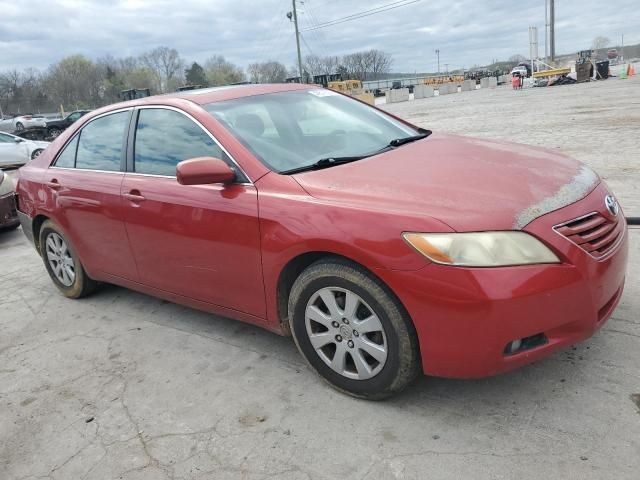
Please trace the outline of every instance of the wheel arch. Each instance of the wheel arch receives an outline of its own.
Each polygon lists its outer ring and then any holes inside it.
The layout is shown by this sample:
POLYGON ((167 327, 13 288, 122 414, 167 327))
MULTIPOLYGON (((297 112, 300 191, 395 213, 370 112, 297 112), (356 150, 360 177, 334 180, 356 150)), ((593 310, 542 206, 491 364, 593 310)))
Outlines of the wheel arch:
POLYGON ((51 220, 48 216, 42 214, 38 214, 33 218, 32 223, 33 238, 35 247, 37 251, 41 254, 40 243, 40 234, 41 228, 43 224, 46 220, 51 220))
POLYGON ((278 278, 276 290, 276 303, 278 318, 280 325, 280 329, 283 334, 289 336, 291 335, 288 318, 288 303, 291 290, 293 284, 298 277, 306 268, 315 263, 322 260, 334 260, 360 268, 369 274, 384 289, 393 297, 399 307, 410 321, 412 328, 416 329, 414 322, 400 298, 387 283, 368 267, 353 259, 343 255, 328 251, 310 251, 299 254, 288 261, 281 270, 278 278))

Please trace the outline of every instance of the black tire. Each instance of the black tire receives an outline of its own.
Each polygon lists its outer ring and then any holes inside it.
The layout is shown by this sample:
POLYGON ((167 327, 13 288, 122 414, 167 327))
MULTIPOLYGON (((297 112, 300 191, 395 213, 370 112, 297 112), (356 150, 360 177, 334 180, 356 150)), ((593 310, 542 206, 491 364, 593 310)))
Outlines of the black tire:
POLYGON ((19 123, 16 123, 16 131, 20 131, 24 130, 24 126, 21 122, 17 122, 19 123))
POLYGON ((58 137, 62 132, 62 130, 56 127, 55 127, 48 129, 48 137, 54 139, 58 137))
POLYGON ((69 241, 61 230, 50 220, 46 220, 42 225, 40 232, 39 242, 41 255, 47 271, 52 280, 55 285, 65 297, 75 299, 84 297, 94 292, 98 284, 87 275, 73 246, 69 241), (47 240, 51 233, 55 233, 64 240, 69 253, 74 263, 75 277, 72 284, 68 286, 64 284, 57 278, 47 257, 47 240))
POLYGON ((39 156, 43 151, 45 149, 40 148, 39 149, 35 149, 31 154, 31 160, 33 160, 39 156))
POLYGON ((313 369, 326 381, 335 388, 354 397, 375 400, 383 399, 399 392, 412 382, 420 371, 420 357, 417 336, 412 322, 402 305, 388 288, 378 279, 358 265, 342 259, 319 260, 303 271, 294 283, 289 298, 288 309, 290 328, 299 351, 313 369), (306 313, 308 303, 321 289, 329 287, 348 290, 361 298, 378 318, 384 330, 387 353, 385 363, 376 375, 367 379, 352 379, 339 373, 330 367, 320 356, 312 345, 307 332, 306 313))

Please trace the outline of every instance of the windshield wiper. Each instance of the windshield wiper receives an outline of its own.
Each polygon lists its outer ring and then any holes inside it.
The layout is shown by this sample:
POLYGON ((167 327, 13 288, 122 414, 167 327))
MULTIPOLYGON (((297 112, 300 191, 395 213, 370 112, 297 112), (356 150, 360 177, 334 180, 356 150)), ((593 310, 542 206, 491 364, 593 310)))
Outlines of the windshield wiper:
POLYGON ((402 145, 426 138, 432 133, 430 130, 420 129, 420 134, 412 136, 401 138, 394 139, 389 142, 388 146, 393 147, 398 147, 402 145))
POLYGON ((432 132, 429 130, 423 129, 419 129, 419 134, 417 135, 391 140, 387 145, 376 151, 364 155, 354 156, 332 157, 323 158, 309 165, 283 171, 279 174, 293 174, 302 172, 327 168, 337 165, 353 162, 379 154, 396 147, 428 137, 432 132))
POLYGON ((357 156, 331 157, 320 159, 313 163, 312 164, 283 171, 279 172, 282 174, 293 174, 302 172, 306 171, 317 170, 327 168, 338 165, 349 163, 363 159, 368 157, 372 155, 361 155, 357 156))

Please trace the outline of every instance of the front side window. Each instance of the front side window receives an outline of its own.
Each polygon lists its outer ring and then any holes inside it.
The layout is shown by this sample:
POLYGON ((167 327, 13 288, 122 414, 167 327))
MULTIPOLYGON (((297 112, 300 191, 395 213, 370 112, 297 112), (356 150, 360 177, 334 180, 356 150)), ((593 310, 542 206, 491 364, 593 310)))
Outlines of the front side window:
POLYGON ((227 128, 269 168, 278 172, 284 172, 306 166, 323 159, 372 155, 389 145, 391 141, 415 136, 421 132, 373 108, 330 90, 319 89, 315 90, 290 91, 244 97, 208 104, 203 107, 227 128))
POLYGON ((223 151, 211 137, 198 125, 181 113, 166 109, 142 109, 139 113, 136 131, 134 151, 134 170, 138 173, 169 176, 176 176, 176 165, 181 161, 198 157, 212 157, 221 159, 229 163, 229 159, 223 151))
POLYGON ((8 135, 0 133, 0 143, 11 143, 11 142, 15 143, 15 138, 8 135))
POLYGON ((108 171, 120 171, 121 162, 123 151, 123 142, 129 121, 130 111, 125 111, 104 116, 90 122, 80 131, 75 168, 108 171))
POLYGON ((71 142, 68 143, 63 150, 59 155, 55 163, 55 167, 68 168, 75 168, 75 163, 76 153, 79 135, 76 135, 71 142))

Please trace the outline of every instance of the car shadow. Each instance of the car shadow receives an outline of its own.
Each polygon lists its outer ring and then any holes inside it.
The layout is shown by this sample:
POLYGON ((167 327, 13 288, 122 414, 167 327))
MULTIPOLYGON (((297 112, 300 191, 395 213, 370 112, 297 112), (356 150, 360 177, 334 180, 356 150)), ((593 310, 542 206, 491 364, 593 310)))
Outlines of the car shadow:
MULTIPOLYGON (((589 343, 602 341, 597 337, 566 352, 560 352, 544 360, 508 373, 482 379, 464 380, 419 376, 405 391, 383 402, 386 408, 424 412, 442 410, 454 415, 505 415, 505 411, 513 411, 515 416, 538 406, 540 402, 546 402, 562 398, 564 390, 579 389, 584 381, 576 362, 589 362, 589 343)), ((297 350, 291 338, 281 336, 250 324, 196 310, 112 285, 103 285, 98 292, 91 297, 92 302, 108 304, 112 307, 116 302, 126 302, 130 309, 140 312, 141 323, 148 322, 207 338, 219 342, 240 347, 259 354, 261 358, 273 358, 286 376, 293 370, 313 375, 297 350)), ((324 390, 329 402, 336 393, 328 387, 324 390)), ((325 385, 318 377, 318 384, 325 385)), ((344 401, 352 401, 346 395, 344 401)))

